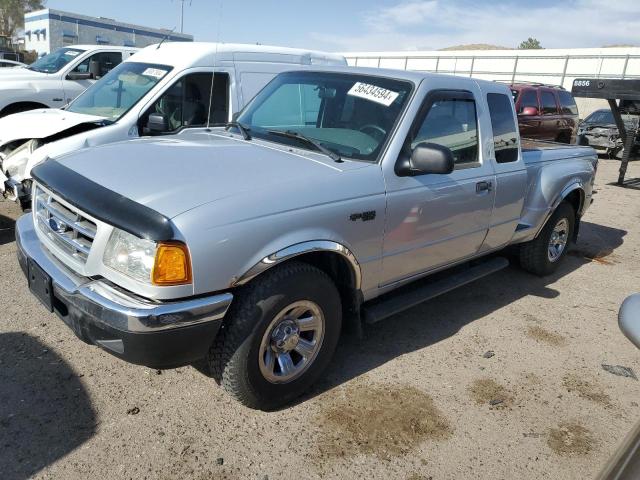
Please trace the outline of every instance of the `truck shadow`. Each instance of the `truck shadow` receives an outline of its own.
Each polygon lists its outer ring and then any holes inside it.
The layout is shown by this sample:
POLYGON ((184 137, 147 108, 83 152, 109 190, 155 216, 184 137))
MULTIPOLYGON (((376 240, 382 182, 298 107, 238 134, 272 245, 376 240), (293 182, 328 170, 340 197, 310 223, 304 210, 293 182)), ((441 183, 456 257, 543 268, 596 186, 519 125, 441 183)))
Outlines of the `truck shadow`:
POLYGON ((0 214, 0 246, 14 241, 15 239, 15 220, 0 214))
POLYGON ((96 413, 91 405, 90 398, 75 372, 66 362, 37 339, 25 333, 0 333, 0 472, 3 480, 19 480, 31 478, 39 471, 66 455, 89 439, 96 431, 96 413))
MULTIPOLYGON (((567 257, 556 273, 547 277, 541 278, 528 273, 518 267, 516 258, 512 259, 510 267, 434 299, 426 302, 374 325, 364 325, 364 339, 360 340, 352 336, 343 336, 327 374, 302 401, 326 391, 372 370, 401 355, 429 347, 454 335, 465 326, 498 310, 526 296, 537 296, 542 301, 560 296, 560 292, 548 286, 587 263, 608 257, 622 244, 626 231, 595 224, 583 222, 579 240, 573 247, 574 253, 567 257)), ((601 262, 609 269, 609 263, 601 262)))

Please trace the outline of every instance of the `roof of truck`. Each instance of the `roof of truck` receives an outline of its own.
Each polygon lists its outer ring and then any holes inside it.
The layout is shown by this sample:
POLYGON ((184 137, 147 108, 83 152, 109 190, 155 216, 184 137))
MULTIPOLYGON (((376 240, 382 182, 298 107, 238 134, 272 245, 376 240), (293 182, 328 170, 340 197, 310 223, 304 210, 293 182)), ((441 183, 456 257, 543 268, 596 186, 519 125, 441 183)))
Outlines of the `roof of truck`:
POLYGON ((204 42, 164 42, 158 48, 158 44, 148 46, 137 53, 130 61, 166 64, 181 68, 185 68, 197 66, 211 66, 215 59, 216 64, 227 61, 265 62, 286 63, 304 65, 346 65, 346 61, 343 56, 331 53, 311 50, 263 45, 204 42))
POLYGON ((435 73, 393 69, 366 67, 340 66, 311 66, 304 69, 306 71, 311 71, 315 70, 327 72, 335 72, 359 74, 391 78, 399 80, 406 80, 417 84, 426 79, 436 79, 448 78, 451 82, 451 88, 455 88, 458 86, 462 86, 470 82, 476 83, 482 88, 483 85, 491 88, 502 87, 505 91, 509 91, 508 85, 480 79, 463 76, 435 73))

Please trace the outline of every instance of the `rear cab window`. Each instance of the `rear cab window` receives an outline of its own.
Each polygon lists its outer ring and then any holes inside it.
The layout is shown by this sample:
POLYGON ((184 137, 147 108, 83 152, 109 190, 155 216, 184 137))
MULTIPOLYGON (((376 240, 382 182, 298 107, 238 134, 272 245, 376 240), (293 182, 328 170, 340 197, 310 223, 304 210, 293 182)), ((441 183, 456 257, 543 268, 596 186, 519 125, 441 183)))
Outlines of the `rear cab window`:
POLYGON ((510 100, 506 94, 488 93, 487 98, 493 134, 495 156, 497 163, 506 163, 518 161, 519 141, 519 137, 517 131, 517 127, 513 113, 510 100))

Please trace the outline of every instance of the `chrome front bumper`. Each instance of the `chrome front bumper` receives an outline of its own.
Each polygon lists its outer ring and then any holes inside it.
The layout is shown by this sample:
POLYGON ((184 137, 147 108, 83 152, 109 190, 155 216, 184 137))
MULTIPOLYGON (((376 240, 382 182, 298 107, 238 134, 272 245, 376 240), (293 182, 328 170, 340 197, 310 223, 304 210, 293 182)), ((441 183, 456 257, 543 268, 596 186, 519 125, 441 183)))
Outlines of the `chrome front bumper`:
POLYGON ((15 230, 19 262, 24 273, 28 276, 30 261, 35 263, 51 277, 53 311, 85 342, 97 345, 130 362, 159 367, 177 366, 190 363, 203 357, 211 344, 233 299, 233 295, 228 293, 168 302, 143 299, 125 291, 103 280, 81 277, 73 273, 43 248, 36 234, 32 215, 26 214, 17 221, 15 230))

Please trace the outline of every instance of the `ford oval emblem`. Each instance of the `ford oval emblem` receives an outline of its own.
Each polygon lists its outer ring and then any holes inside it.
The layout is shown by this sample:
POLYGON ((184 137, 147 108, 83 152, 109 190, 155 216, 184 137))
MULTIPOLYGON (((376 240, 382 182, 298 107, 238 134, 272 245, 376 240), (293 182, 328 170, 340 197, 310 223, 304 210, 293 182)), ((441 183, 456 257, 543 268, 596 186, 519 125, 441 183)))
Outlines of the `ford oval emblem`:
POLYGON ((60 222, 58 221, 54 218, 50 218, 49 221, 49 225, 52 230, 60 234, 66 232, 67 228, 67 226, 64 222, 60 222))

